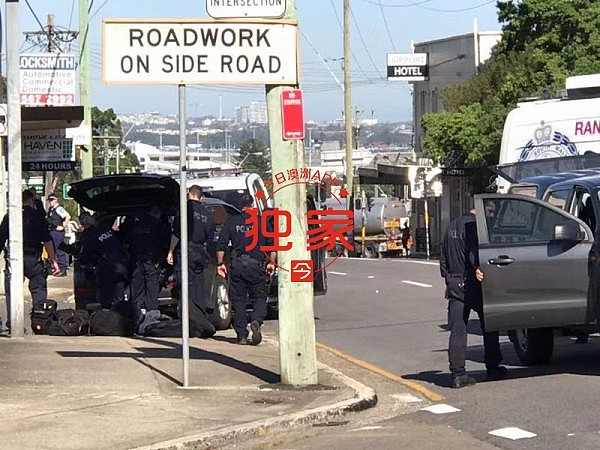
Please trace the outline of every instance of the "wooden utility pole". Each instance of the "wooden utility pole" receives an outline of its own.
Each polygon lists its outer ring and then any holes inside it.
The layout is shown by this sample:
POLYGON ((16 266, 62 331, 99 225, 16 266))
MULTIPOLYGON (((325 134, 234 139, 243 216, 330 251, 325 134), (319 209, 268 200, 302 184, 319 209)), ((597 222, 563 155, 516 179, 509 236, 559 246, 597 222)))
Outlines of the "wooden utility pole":
POLYGON ((23 282, 24 276, 23 257, 22 212, 22 150, 21 127, 21 108, 19 96, 20 89, 19 58, 20 41, 19 36, 19 10, 20 6, 18 0, 6 1, 6 41, 5 46, 7 54, 6 68, 7 90, 8 153, 8 181, 9 251, 11 275, 8 299, 10 306, 11 338, 24 338, 24 307, 23 282))
POLYGON ((352 138, 353 134, 352 123, 351 83, 351 62, 350 39, 351 14, 350 7, 350 0, 344 0, 344 11, 343 15, 344 19, 343 35, 344 61, 344 108, 345 130, 346 175, 346 181, 348 194, 347 197, 347 209, 353 212, 353 178, 354 174, 353 161, 353 151, 352 138))
MULTIPOLYGON (((274 197, 276 208, 291 212, 291 233, 287 240, 293 243, 289 251, 278 252, 278 264, 286 270, 279 270, 278 277, 280 366, 281 383, 297 386, 314 385, 318 383, 313 297, 313 284, 308 282, 291 282, 290 266, 292 260, 311 260, 306 244, 307 235, 306 184, 293 184, 278 191, 274 197)), ((282 121, 281 100, 282 92, 290 87, 269 85, 266 90, 269 124, 272 170, 273 174, 305 167, 303 142, 299 140, 282 140, 282 121)), ((287 0, 287 10, 283 19, 293 20, 297 18, 295 0, 287 0)), ((284 229, 285 224, 282 218, 279 230, 284 229)))
MULTIPOLYGON (((54 31, 54 14, 47 14, 47 28, 46 32, 47 40, 47 53, 52 53, 55 49, 60 52, 60 48, 56 45, 54 41, 56 36, 54 31)), ((46 171, 44 174, 44 189, 43 198, 45 202, 49 194, 54 192, 53 171, 46 171)))
POLYGON ((89 0, 79 0, 79 73, 80 95, 80 102, 84 109, 84 119, 83 124, 90 130, 87 143, 83 146, 84 148, 80 155, 82 178, 89 178, 93 176, 93 148, 91 128, 92 124, 91 114, 90 83, 90 65, 88 31, 89 31, 89 0))

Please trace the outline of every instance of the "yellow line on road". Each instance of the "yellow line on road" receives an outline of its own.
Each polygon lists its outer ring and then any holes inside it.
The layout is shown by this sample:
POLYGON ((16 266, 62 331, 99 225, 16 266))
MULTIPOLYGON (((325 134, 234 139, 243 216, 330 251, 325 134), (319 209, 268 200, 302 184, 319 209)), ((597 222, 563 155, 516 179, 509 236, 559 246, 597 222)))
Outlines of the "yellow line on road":
POLYGON ((381 368, 347 354, 341 351, 318 342, 317 341, 316 346, 335 355, 388 379, 401 384, 421 394, 431 401, 440 401, 445 398, 441 395, 432 391, 416 382, 402 378, 402 377, 389 372, 381 368))

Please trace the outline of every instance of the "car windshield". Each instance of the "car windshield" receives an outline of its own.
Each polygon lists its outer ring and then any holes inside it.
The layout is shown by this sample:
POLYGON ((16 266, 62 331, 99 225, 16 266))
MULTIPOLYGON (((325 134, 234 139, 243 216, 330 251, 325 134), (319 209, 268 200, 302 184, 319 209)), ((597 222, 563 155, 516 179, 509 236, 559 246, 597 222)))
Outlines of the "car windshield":
POLYGON ((206 196, 219 199, 233 206, 238 207, 240 206, 240 199, 243 194, 248 194, 248 190, 240 189, 235 190, 229 190, 209 191, 206 196))

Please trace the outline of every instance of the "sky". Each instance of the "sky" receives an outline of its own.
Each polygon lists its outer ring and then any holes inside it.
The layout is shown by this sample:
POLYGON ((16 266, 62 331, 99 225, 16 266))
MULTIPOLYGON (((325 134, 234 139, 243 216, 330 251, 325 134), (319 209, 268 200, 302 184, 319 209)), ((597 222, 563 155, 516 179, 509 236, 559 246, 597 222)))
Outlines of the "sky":
MULTIPOLYGON (((420 42, 473 32, 474 17, 478 20, 480 31, 500 30, 496 13, 496 0, 351 0, 352 19, 351 38, 352 56, 352 104, 361 119, 377 119, 383 122, 411 121, 412 115, 412 103, 409 84, 405 82, 387 82, 386 77, 386 53, 412 53, 411 42, 420 42)), ((178 95, 176 86, 103 85, 102 80, 102 19, 129 18, 208 18, 205 0, 88 0, 92 2, 89 37, 91 53, 92 104, 102 109, 112 108, 120 114, 155 111, 170 115, 177 114, 178 95)), ((343 91, 336 79, 343 83, 342 57, 343 53, 343 0, 296 0, 299 27, 301 88, 304 92, 304 108, 305 120, 323 121, 341 119, 344 101, 343 91)), ((212 86, 190 86, 187 90, 187 116, 218 115, 221 103, 224 117, 234 117, 235 107, 265 100, 264 86, 212 86)), ((42 24, 46 25, 46 18, 49 13, 55 14, 55 26, 67 29, 78 30, 78 0, 20 0, 20 21, 23 32, 41 30, 32 10, 42 24)), ((20 51, 35 52, 40 50, 24 40, 20 51)), ((77 52, 77 41, 70 50, 77 52)))

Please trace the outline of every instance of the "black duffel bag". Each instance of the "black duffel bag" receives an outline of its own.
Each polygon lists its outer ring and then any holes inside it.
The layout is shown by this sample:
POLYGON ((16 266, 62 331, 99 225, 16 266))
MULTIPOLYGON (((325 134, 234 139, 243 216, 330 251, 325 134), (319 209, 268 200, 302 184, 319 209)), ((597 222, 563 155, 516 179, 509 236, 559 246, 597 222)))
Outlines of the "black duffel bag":
POLYGON ((133 336, 137 330, 140 319, 140 313, 136 309, 135 305, 131 302, 118 302, 110 309, 99 309, 90 317, 90 334, 105 336, 133 336))
POLYGON ((65 309, 61 310, 57 310, 54 319, 55 319, 49 329, 47 334, 58 336, 70 336, 87 335, 89 332, 89 314, 86 310, 65 309))
POLYGON ((39 335, 48 335, 51 328, 56 320, 57 302, 53 300, 46 300, 42 309, 32 309, 30 316, 31 318, 31 328, 34 334, 39 335))

